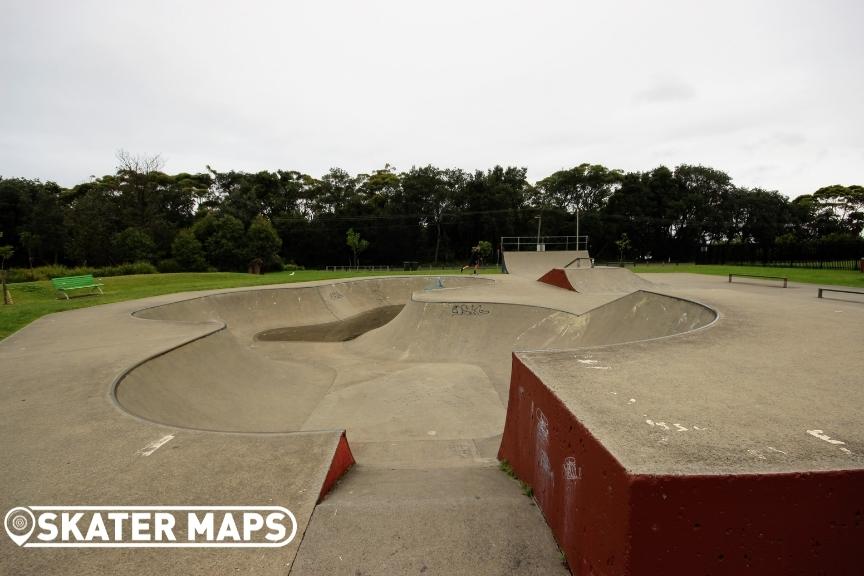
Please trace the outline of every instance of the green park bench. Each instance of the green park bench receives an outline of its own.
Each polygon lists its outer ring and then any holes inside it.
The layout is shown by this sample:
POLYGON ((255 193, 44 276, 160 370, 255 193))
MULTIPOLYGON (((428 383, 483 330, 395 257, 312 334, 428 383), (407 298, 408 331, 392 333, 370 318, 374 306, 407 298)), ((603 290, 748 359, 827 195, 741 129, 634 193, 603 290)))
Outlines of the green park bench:
POLYGON ((91 295, 95 287, 99 294, 103 294, 101 288, 104 284, 96 282, 92 274, 87 275, 53 278, 51 281, 53 286, 56 290, 64 295, 67 300, 69 299, 68 292, 75 290, 85 289, 89 289, 91 295))

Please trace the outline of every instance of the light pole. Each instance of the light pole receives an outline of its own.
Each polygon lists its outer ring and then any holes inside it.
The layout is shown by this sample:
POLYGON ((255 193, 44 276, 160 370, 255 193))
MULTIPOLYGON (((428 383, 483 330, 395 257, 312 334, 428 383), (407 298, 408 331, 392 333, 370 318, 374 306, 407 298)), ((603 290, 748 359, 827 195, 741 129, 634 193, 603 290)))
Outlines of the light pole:
POLYGON ((542 220, 542 214, 540 214, 534 217, 538 220, 537 238, 536 242, 537 244, 536 251, 540 251, 540 236, 542 220))
POLYGON ((576 208, 576 247, 577 251, 580 250, 580 239, 579 232, 580 234, 579 219, 579 206, 577 203, 576 208))

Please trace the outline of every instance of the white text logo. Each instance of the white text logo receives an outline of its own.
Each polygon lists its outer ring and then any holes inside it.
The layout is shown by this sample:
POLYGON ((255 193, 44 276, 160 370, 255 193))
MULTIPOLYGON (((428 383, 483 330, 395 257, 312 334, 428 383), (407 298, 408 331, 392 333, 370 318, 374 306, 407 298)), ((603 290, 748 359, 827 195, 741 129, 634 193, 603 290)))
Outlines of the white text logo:
POLYGON ((14 508, 8 511, 4 519, 4 525, 9 538, 20 547, 92 547, 119 548, 148 547, 283 547, 293 540, 297 531, 296 518, 287 508, 275 506, 30 506, 14 508))

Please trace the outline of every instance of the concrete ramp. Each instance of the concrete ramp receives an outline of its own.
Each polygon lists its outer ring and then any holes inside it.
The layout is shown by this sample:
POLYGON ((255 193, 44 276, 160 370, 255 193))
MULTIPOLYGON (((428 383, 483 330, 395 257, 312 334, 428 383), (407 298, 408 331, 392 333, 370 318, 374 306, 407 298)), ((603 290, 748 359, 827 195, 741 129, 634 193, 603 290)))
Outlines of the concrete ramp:
POLYGON ((566 250, 564 251, 548 251, 540 252, 532 251, 502 252, 502 256, 505 270, 508 274, 530 278, 532 280, 537 280, 552 269, 569 267, 590 268, 590 257, 588 252, 583 250, 566 250))
POLYGON ((466 359, 481 363, 484 357, 490 357, 499 363, 514 350, 563 349, 605 345, 651 339, 687 332, 710 324, 717 317, 713 311, 697 303, 650 292, 636 291, 580 315, 542 307, 497 303, 474 303, 441 298, 441 302, 427 302, 412 300, 392 322, 359 338, 351 344, 356 351, 367 357, 382 355, 398 358, 403 361, 450 362, 466 359))
POLYGON ((539 281, 562 288, 580 293, 628 293, 654 287, 653 283, 624 268, 608 267, 596 267, 592 268, 558 268, 551 270, 541 277, 539 281))

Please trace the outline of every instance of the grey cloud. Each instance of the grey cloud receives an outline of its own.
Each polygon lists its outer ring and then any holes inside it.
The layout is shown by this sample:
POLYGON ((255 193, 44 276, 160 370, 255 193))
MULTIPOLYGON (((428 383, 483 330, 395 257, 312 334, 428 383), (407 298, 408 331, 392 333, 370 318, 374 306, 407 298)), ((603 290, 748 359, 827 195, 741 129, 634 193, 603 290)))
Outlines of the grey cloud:
POLYGON ((695 99, 696 95, 696 90, 689 84, 678 78, 668 77, 664 78, 657 78, 647 87, 643 90, 638 92, 634 95, 634 101, 638 103, 656 103, 679 102, 689 101, 695 99))
POLYGON ((806 136, 800 133, 792 132, 778 132, 773 134, 768 141, 770 145, 775 145, 793 147, 797 147, 805 144, 808 140, 806 136))
POLYGON ((808 144, 808 138, 803 134, 795 132, 788 132, 778 131, 756 139, 753 143, 743 145, 743 148, 752 151, 759 151, 765 149, 790 148, 798 148, 808 144))

